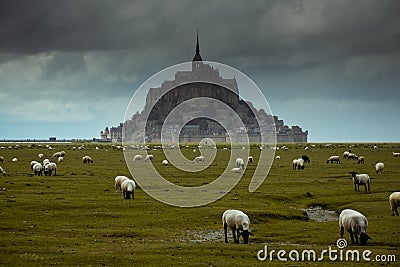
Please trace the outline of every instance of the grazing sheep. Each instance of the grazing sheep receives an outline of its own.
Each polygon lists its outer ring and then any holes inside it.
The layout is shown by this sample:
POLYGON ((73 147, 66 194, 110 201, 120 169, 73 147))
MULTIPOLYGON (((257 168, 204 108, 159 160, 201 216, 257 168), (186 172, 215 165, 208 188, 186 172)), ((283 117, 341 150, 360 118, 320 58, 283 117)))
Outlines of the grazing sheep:
POLYGON ((42 176, 43 167, 42 166, 40 163, 36 163, 33 167, 32 169, 33 169, 35 175, 40 176, 42 176))
POLYGON ((242 169, 243 170, 245 165, 244 162, 245 161, 241 158, 237 158, 236 161, 236 165, 237 167, 242 169))
POLYGON ((44 159, 43 161, 43 165, 46 165, 50 163, 50 160, 48 159, 44 159))
POLYGON ((35 161, 31 161, 30 166, 31 170, 33 170, 33 166, 38 163, 40 162, 35 161))
POLYGON ((38 154, 39 159, 41 159, 45 156, 43 154, 38 154))
POLYGON ((376 174, 382 174, 382 173, 384 169, 384 163, 380 162, 377 162, 375 166, 376 174))
POLYGON ((389 201, 392 212, 392 216, 396 215, 399 216, 398 210, 397 210, 400 205, 400 192, 393 192, 389 197, 389 201))
POLYGON ((304 169, 305 165, 304 167, 304 160, 301 158, 297 158, 299 159, 295 159, 291 162, 294 164, 292 166, 293 170, 294 170, 299 169, 297 170, 304 169))
POLYGON ((2 156, 0 156, 0 161, 3 165, 4 163, 4 157, 2 156))
POLYGON ((351 209, 344 209, 340 214, 339 219, 339 223, 341 238, 343 238, 344 234, 344 230, 350 233, 352 244, 356 244, 359 245, 359 239, 362 246, 366 246, 368 239, 371 239, 366 232, 368 226, 368 222, 365 216, 359 212, 351 209), (355 236, 355 241, 354 239, 355 236))
POLYGON ((2 166, 0 166, 0 175, 1 173, 4 177, 6 174, 6 173, 4 169, 3 170, 2 166))
POLYGON ((333 164, 333 162, 337 162, 335 163, 340 164, 340 157, 338 156, 330 156, 327 161, 327 165, 330 161, 331 164, 333 164))
POLYGON ((303 156, 301 157, 304 161, 306 163, 310 163, 311 162, 309 156, 305 155, 301 155, 303 156))
POLYGON ((13 158, 12 161, 13 162, 17 162, 19 160, 17 158, 13 158))
POLYGON ((153 160, 154 156, 151 154, 150 154, 146 156, 145 161, 146 162, 153 160))
POLYGON ((204 162, 204 156, 197 156, 199 157, 195 157, 195 160, 194 158, 193 163, 194 163, 197 162, 195 163, 200 162, 204 162))
POLYGON ((222 217, 222 221, 224 229, 225 239, 225 243, 228 243, 227 232, 227 228, 229 227, 232 231, 233 236, 234 240, 235 243, 239 243, 239 237, 242 236, 243 238, 244 244, 248 244, 249 235, 251 235, 250 231, 249 233, 249 228, 250 222, 249 218, 246 214, 239 210, 227 210, 223 213, 222 217))
POLYGON ((62 162, 64 160, 64 156, 63 158, 62 156, 58 158, 58 162, 62 162))
POLYGON ((234 168, 232 168, 231 171, 235 173, 239 173, 242 172, 242 168, 236 167, 234 168))
POLYGON ((121 187, 124 199, 130 199, 132 195, 132 201, 134 198, 134 191, 136 187, 136 185, 134 181, 129 179, 128 180, 124 180, 121 185, 121 187))
POLYGON ((52 162, 50 163, 45 165, 44 168, 44 172, 45 176, 51 176, 51 175, 54 170, 54 175, 56 175, 56 167, 57 169, 56 163, 52 162))
POLYGON ((358 156, 357 155, 353 153, 349 153, 349 156, 348 154, 347 159, 358 160, 358 156))
POLYGON ((169 165, 167 164, 169 164, 167 160, 163 160, 162 163, 162 165, 167 166, 169 165))
POLYGON ((364 185, 365 189, 365 191, 371 191, 370 190, 370 177, 366 174, 357 174, 357 172, 353 172, 348 172, 352 175, 353 179, 352 177, 355 187, 355 191, 360 191, 359 188, 360 185, 364 185), (368 190, 367 189, 367 184, 368 186, 368 190))
POLYGON ((125 176, 116 176, 115 179, 115 185, 116 193, 121 192, 122 192, 122 190, 121 186, 123 182, 123 181, 128 180, 129 180, 129 178, 125 176))
POLYGON ((86 156, 82 157, 82 162, 85 163, 93 163, 93 161, 91 157, 89 156, 86 156))
POLYGON ((393 156, 396 157, 400 157, 400 152, 392 152, 393 156))
POLYGON ((347 159, 350 153, 349 151, 345 151, 344 153, 343 151, 343 158, 346 159, 347 159))
POLYGON ((365 160, 366 159, 362 156, 361 155, 358 159, 357 163, 360 164, 364 164, 365 160))
POLYGON ((253 161, 253 156, 248 156, 248 163, 252 163, 253 161))
POLYGON ((142 156, 140 155, 136 155, 133 157, 133 161, 136 162, 141 161, 142 160, 142 156))
POLYGON ((61 153, 62 152, 57 152, 53 154, 52 158, 58 158, 62 156, 61 153))
POLYGON ((281 157, 279 155, 274 158, 276 159, 280 159, 281 157))

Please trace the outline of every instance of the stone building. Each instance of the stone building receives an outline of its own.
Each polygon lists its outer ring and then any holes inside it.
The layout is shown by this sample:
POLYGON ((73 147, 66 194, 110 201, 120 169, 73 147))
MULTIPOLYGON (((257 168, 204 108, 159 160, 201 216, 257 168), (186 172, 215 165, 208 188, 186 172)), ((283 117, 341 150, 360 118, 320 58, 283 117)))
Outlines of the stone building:
MULTIPOLYGON (((142 112, 134 114, 131 119, 117 127, 107 128, 101 132, 101 139, 121 140, 124 127, 126 141, 138 142, 143 141, 156 143, 160 142, 162 127, 164 127, 163 135, 171 138, 170 142, 176 142, 173 137, 180 128, 178 122, 174 123, 174 118, 170 119, 169 124, 164 126, 167 115, 183 102, 198 97, 212 98, 224 103, 234 110, 246 126, 234 130, 234 135, 230 134, 233 142, 244 142, 244 136, 248 136, 251 142, 261 142, 260 128, 269 130, 263 136, 275 135, 278 142, 307 142, 308 131, 303 132, 301 128, 297 126, 289 127, 276 117, 266 113, 263 109, 257 110, 252 103, 240 99, 238 85, 235 77, 226 79, 220 76, 219 70, 208 64, 204 63, 200 55, 199 43, 197 35, 196 50, 195 55, 192 61, 192 69, 187 71, 178 71, 173 80, 166 80, 158 88, 150 88, 146 98, 146 103, 142 112), (186 81, 208 81, 206 82, 188 82, 186 81), (145 133, 138 131, 145 128, 145 133)), ((217 106, 204 99, 204 101, 196 101, 196 107, 189 110, 183 110, 175 116, 177 121, 183 121, 196 108, 202 110, 206 109, 217 119, 197 118, 188 122, 179 133, 179 142, 197 142, 207 137, 211 138, 216 142, 230 142, 226 129, 216 121, 223 121, 218 119, 223 113, 217 106)))

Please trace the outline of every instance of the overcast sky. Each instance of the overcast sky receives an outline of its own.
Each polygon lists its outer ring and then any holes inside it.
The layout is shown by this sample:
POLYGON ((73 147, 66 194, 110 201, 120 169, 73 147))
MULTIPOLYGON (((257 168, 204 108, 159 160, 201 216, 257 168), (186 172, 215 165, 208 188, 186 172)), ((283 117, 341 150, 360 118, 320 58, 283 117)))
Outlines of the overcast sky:
POLYGON ((229 65, 245 73, 261 88, 273 112, 290 125, 298 125, 309 132, 309 141, 346 142, 361 142, 400 141, 399 101, 400 97, 400 1, 373 0, 343 1, 157 1, 54 1, 20 1, 0 1, 0 139, 39 138, 99 138, 99 132, 107 126, 117 126, 123 119, 126 108, 136 89, 149 77, 166 67, 191 60, 194 56, 196 29, 199 29, 201 55, 203 59, 229 65))

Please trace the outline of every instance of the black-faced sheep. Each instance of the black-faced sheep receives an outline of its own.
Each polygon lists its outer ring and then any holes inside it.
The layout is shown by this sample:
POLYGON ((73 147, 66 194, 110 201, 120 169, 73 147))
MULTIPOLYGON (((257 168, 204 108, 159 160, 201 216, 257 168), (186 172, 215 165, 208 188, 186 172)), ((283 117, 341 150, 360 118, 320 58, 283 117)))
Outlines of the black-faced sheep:
POLYGON ((338 156, 330 156, 327 161, 327 165, 329 163, 333 164, 333 162, 337 162, 335 163, 340 164, 340 157, 338 156))
POLYGON ((36 163, 33 167, 32 170, 33 170, 35 175, 40 176, 42 175, 43 168, 41 164, 40 163, 36 163))
POLYGON ((292 162, 292 169, 294 170, 299 169, 297 170, 304 169, 304 160, 301 158, 297 158, 299 159, 294 159, 292 162))
POLYGON ((168 166, 169 162, 167 160, 163 160, 162 163, 162 165, 167 166, 168 166))
POLYGON ((248 163, 253 163, 253 156, 248 156, 248 163))
POLYGON ((151 154, 150 154, 146 156, 145 161, 146 162, 153 160, 154 156, 151 154))
POLYGON ((202 162, 204 162, 204 156, 197 156, 199 157, 195 157, 195 160, 194 158, 193 163, 202 162))
POLYGON ((237 168, 241 168, 243 170, 245 166, 244 161, 242 158, 237 158, 236 161, 236 166, 237 168))
POLYGON ((124 199, 130 199, 132 195, 132 201, 134 198, 134 191, 136 187, 136 185, 134 181, 129 179, 128 180, 124 180, 121 185, 121 187, 124 199))
POLYGON ((54 170, 54 175, 56 175, 56 171, 57 167, 56 163, 52 162, 47 164, 44 166, 44 172, 45 176, 51 176, 51 175, 54 170))
POLYGON ((400 205, 400 192, 393 192, 389 197, 389 202, 392 212, 392 216, 396 215, 399 216, 398 210, 397 210, 400 205))
POLYGON ((384 163, 380 162, 377 162, 375 166, 376 174, 382 174, 382 173, 384 169, 384 163))
POLYGON ((350 233, 352 244, 359 244, 359 239, 362 246, 367 244, 368 239, 371 239, 366 232, 368 226, 368 222, 365 216, 359 212, 351 209, 344 209, 340 214, 339 219, 339 223, 341 238, 343 238, 344 234, 344 230, 350 233))
POLYGON ((82 158, 82 163, 93 163, 93 161, 91 157, 89 156, 85 156, 83 157, 82 158))
POLYGON ((309 156, 305 155, 302 155, 301 157, 304 161, 306 163, 310 163, 310 159, 309 156))
POLYGON ((129 178, 125 176, 116 176, 115 179, 115 185, 116 193, 121 192, 122 192, 121 184, 126 180, 129 180, 129 178))
POLYGON ((360 156, 358 159, 357 163, 360 164, 364 164, 365 160, 364 156, 360 156))
POLYGON ((224 229, 225 241, 225 243, 228 243, 227 232, 227 228, 229 227, 232 231, 233 236, 234 240, 235 243, 239 243, 239 237, 242 236, 243 238, 244 244, 248 244, 249 235, 251 235, 250 231, 249 233, 249 228, 250 222, 249 218, 246 214, 241 211, 237 210, 227 210, 223 213, 222 217, 222 221, 224 229))
POLYGON ((141 156, 143 155, 136 155, 133 157, 133 161, 136 162, 141 161, 143 157, 141 156))
POLYGON ((353 182, 355 187, 355 191, 360 191, 359 188, 360 185, 364 185, 365 189, 365 191, 371 191, 370 190, 370 177, 366 174, 357 174, 357 172, 352 171, 354 172, 349 172, 352 176, 353 182), (368 190, 367 190, 367 186, 368 186, 368 190))

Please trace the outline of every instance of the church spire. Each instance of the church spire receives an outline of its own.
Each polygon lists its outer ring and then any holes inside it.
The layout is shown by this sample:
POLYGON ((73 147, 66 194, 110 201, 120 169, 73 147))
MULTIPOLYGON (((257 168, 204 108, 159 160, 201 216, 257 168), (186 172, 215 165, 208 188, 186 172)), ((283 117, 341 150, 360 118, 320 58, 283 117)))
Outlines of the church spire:
POLYGON ((196 34, 197 39, 196 46, 196 53, 193 59, 193 61, 202 61, 202 59, 200 55, 199 42, 198 33, 198 29, 197 31, 197 36, 196 34))

